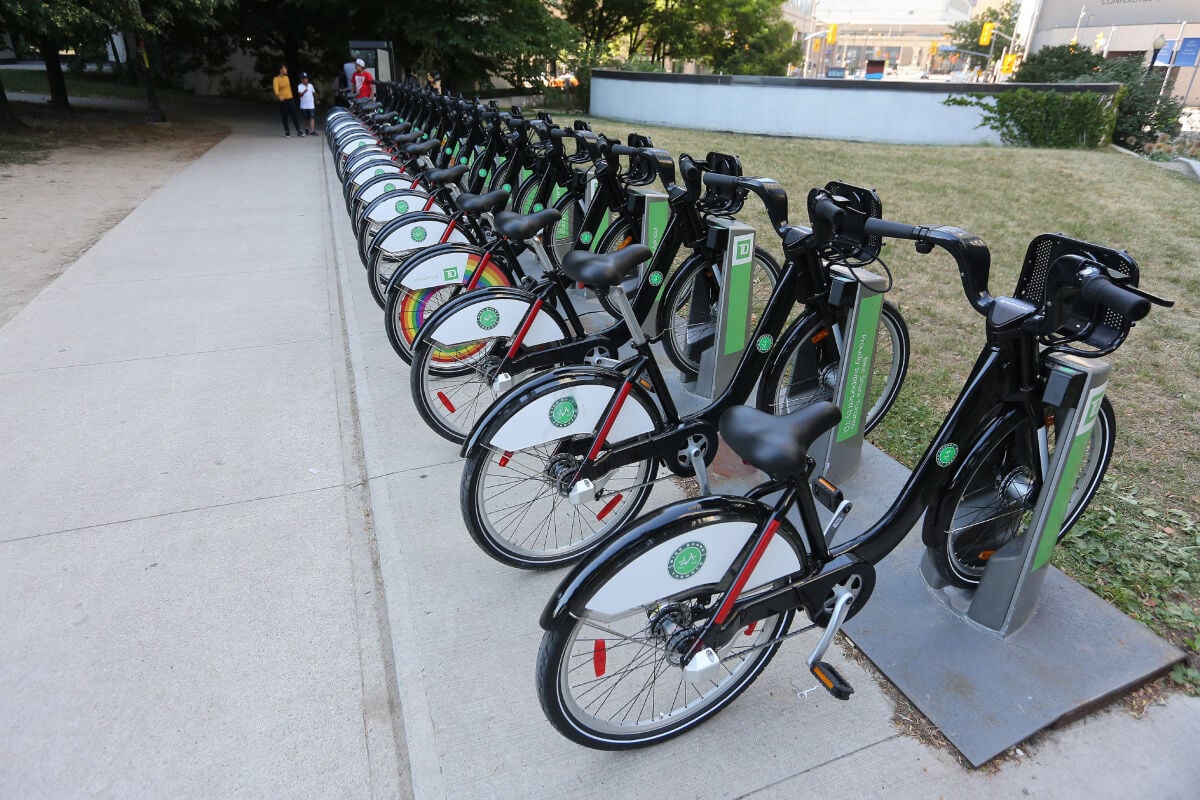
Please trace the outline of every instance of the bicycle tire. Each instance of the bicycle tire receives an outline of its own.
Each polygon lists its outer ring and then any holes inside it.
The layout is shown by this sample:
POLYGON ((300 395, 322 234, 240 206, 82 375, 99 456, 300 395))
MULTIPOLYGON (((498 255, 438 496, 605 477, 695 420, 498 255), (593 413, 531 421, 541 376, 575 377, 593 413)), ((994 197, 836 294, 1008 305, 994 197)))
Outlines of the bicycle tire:
MULTIPOLYGON (((791 413, 820 400, 832 401, 840 375, 841 361, 835 337, 822 317, 814 313, 800 318, 783 335, 779 353, 760 381, 757 408, 776 415, 791 413)), ((873 365, 863 433, 870 431, 880 422, 896 401, 906 375, 911 346, 907 327, 898 309, 886 301, 881 306, 879 332, 873 365)))
MULTIPOLYGON (((658 317, 663 337, 663 348, 670 361, 681 373, 685 381, 695 380, 700 370, 700 352, 715 341, 720 286, 719 267, 705 259, 695 258, 684 264, 678 275, 672 278, 663 297, 658 317)), ((776 261, 766 250, 756 247, 752 263, 751 294, 754 299, 750 320, 751 327, 756 325, 770 294, 778 280, 780 269, 776 261)))
MULTIPOLYGON (((1032 423, 1025 415, 1013 414, 1000 421, 971 448, 938 504, 926 514, 923 535, 932 563, 942 577, 952 585, 969 588, 979 585, 989 556, 1027 531, 1037 499, 1036 436, 1032 423)), ((1104 397, 1092 429, 1057 539, 1061 540, 1082 515, 1097 490, 1110 461, 1115 437, 1115 415, 1108 399, 1104 397)))
MULTIPOLYGON (((624 750, 658 743, 692 730, 726 707, 756 680, 777 652, 796 612, 789 608, 745 628, 717 650, 723 670, 715 680, 695 684, 684 677, 679 654, 690 643, 689 632, 699 630, 716 608, 715 584, 705 583, 650 603, 639 597, 627 610, 593 616, 584 604, 578 616, 568 613, 557 617, 543 636, 536 663, 536 687, 544 715, 561 734, 580 745, 603 750, 624 750), (671 619, 672 627, 663 626, 664 619, 671 619)), ((632 570, 638 548, 665 567, 674 554, 704 538, 703 531, 709 526, 742 521, 740 517, 719 512, 702 525, 654 539, 653 551, 638 542, 609 558, 609 563, 623 565, 593 590, 588 600, 612 586, 630 586, 624 568, 632 570)))
MULTIPOLYGON (((576 505, 566 497, 571 487, 566 484, 579 457, 568 453, 571 444, 594 439, 593 433, 548 441, 513 452, 503 452, 488 446, 477 447, 466 459, 459 501, 465 525, 476 544, 493 558, 507 565, 527 569, 553 569, 577 561, 622 527, 638 513, 647 500, 657 474, 658 462, 653 457, 619 468, 597 479, 596 495, 576 505)), ((634 390, 625 401, 639 404, 658 430, 663 426, 656 406, 642 391, 634 390)), ((561 384, 549 391, 558 396, 568 387, 561 384)), ((574 383, 576 389, 587 380, 574 383)))

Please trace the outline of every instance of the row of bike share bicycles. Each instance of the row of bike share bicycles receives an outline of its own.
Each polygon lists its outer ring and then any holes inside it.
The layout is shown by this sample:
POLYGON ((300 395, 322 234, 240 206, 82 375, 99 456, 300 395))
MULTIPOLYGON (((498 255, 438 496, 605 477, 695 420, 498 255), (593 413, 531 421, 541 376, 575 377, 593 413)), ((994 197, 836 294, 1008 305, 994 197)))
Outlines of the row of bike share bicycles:
POLYGON ((844 700, 853 690, 823 656, 835 633, 871 596, 875 568, 924 516, 921 535, 933 564, 949 584, 977 586, 992 556, 1027 533, 1037 500, 1052 491, 1057 512, 1043 536, 1062 537, 1093 497, 1112 454, 1116 419, 1101 389, 1075 399, 1062 357, 1092 359, 1114 352, 1153 304, 1170 305, 1138 288, 1139 268, 1127 253, 1049 233, 1032 240, 1013 297, 989 293, 990 251, 978 236, 952 226, 887 222, 875 192, 837 182, 808 192, 805 225, 790 223, 787 194, 774 179, 743 176, 739 158, 718 152, 674 158, 641 135, 612 140, 578 121, 569 126, 457 98, 384 83, 376 99, 330 113, 325 131, 370 291, 383 310, 389 342, 409 368, 413 402, 433 431, 463 447, 460 507, 467 531, 486 554, 514 568, 543 569, 574 565, 541 614, 545 633, 535 667, 544 714, 563 735, 592 748, 623 749, 659 742, 698 725, 727 705, 760 674, 785 639, 816 626, 825 629, 807 664, 823 687, 844 700), (954 259, 967 303, 984 317, 979 357, 940 428, 891 506, 864 532, 843 541, 834 536, 850 505, 817 470, 808 452, 823 435, 870 430, 889 411, 905 377, 910 351, 908 330, 898 309, 881 298, 892 277, 879 258, 884 238, 913 241, 918 254, 943 249, 954 259), (728 259, 720 232, 752 194, 763 204, 777 242, 728 259), (723 446, 767 476, 744 497, 712 494, 706 470, 723 446), (732 376, 696 411, 670 374, 695 382, 716 356, 728 359, 732 376), (737 286, 748 336, 739 352, 713 354, 727 297, 737 286), (677 476, 696 478, 700 495, 642 513, 655 482, 677 476), (861 390, 851 409, 831 402, 842 369, 855 370, 861 390), (1069 474, 1054 485, 1046 473, 1059 447, 1070 447, 1069 474), (1085 406, 1079 437, 1057 431, 1070 405, 1085 406), (877 346, 864 357, 850 350, 874 328, 877 346), (798 611, 810 624, 790 630, 798 611), (858 291, 870 274, 875 292, 858 291))

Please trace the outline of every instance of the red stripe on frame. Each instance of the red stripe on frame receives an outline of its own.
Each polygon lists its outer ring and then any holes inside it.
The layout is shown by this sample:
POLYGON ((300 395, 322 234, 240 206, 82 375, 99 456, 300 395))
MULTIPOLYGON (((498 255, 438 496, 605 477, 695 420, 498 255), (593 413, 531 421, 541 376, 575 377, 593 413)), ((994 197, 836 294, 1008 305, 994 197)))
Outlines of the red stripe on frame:
POLYGON ((598 455, 603 446, 612 427, 627 397, 631 390, 632 384, 627 381, 621 387, 615 403, 604 423, 600 432, 587 456, 587 461, 593 461, 598 455))
POLYGON ((508 359, 514 358, 519 347, 532 325, 543 304, 542 298, 536 299, 532 308, 526 319, 513 341, 507 354, 508 359))
POLYGON ((714 619, 715 624, 723 624, 731 611, 736 600, 760 560, 779 525, 779 520, 772 520, 761 540, 757 545, 736 579, 733 586, 727 595, 714 619))

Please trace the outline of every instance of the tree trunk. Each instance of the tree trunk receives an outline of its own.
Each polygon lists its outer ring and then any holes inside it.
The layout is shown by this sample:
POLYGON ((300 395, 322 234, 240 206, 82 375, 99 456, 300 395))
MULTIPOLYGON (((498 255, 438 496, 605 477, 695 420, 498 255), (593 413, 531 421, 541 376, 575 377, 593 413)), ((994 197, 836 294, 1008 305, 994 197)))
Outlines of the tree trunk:
POLYGON ((18 134, 26 132, 28 128, 15 114, 8 100, 2 81, 0 81, 0 132, 7 134, 18 134))
POLYGON ((58 43, 48 38, 41 38, 38 42, 38 47, 44 64, 49 85, 51 98, 50 103, 52 107, 62 110, 71 111, 65 80, 58 53, 59 49, 58 43))
POLYGON ((152 37, 148 36, 144 39, 140 37, 135 38, 136 50, 127 53, 127 61, 137 71, 141 78, 146 91, 147 105, 146 121, 151 123, 166 122, 166 117, 159 104, 156 91, 154 76, 156 61, 152 37))

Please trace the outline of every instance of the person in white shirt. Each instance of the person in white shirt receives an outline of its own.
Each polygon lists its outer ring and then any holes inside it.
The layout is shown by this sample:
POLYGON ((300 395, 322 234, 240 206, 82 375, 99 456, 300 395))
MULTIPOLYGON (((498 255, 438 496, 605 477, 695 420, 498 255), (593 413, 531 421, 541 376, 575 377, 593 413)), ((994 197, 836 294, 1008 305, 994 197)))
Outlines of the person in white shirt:
POLYGON ((297 92, 301 116, 306 119, 308 128, 306 135, 315 136, 315 102, 316 88, 310 81, 307 73, 301 73, 301 81, 297 86, 297 92))

